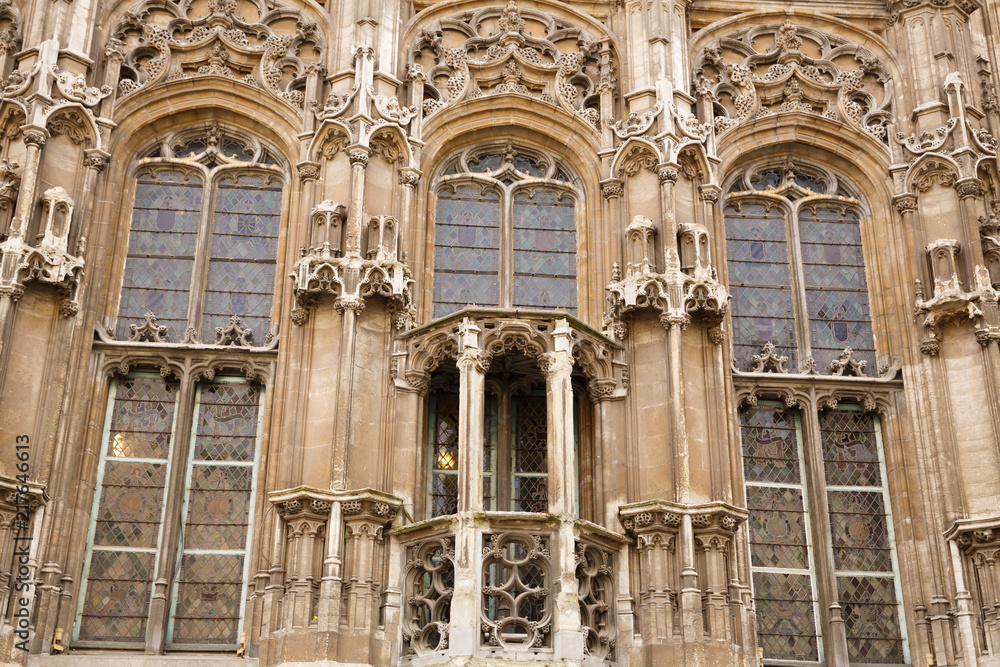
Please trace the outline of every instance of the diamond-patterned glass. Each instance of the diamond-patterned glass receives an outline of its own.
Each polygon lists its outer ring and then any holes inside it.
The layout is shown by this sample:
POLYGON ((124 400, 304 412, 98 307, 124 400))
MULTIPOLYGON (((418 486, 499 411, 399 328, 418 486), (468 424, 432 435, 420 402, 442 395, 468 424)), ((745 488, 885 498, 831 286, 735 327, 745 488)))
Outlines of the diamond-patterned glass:
POLYGON ((878 487, 882 486, 880 464, 874 421, 871 415, 858 411, 836 410, 827 410, 819 415, 820 422, 826 483, 833 486, 867 486, 878 487))
POLYGON ((830 362, 838 358, 845 348, 850 347, 854 352, 854 358, 868 361, 867 371, 874 371, 874 346, 858 215, 854 210, 832 203, 806 207, 799 211, 799 225, 813 356, 821 373, 828 371, 830 362))
POLYGON ((837 576, 839 597, 848 641, 848 653, 852 663, 905 663, 905 658, 893 577, 855 576, 837 576))
POLYGON ((815 661, 819 659, 813 595, 810 576, 805 574, 792 574, 768 572, 753 572, 753 578, 759 646, 763 648, 765 658, 815 661))
POLYGON ((146 620, 164 507, 164 499, 172 436, 177 386, 160 378, 132 377, 117 382, 107 430, 108 436, 98 483, 98 495, 93 537, 89 545, 89 560, 79 632, 80 639, 119 642, 144 642, 146 620))
POLYGON ((457 513, 458 493, 458 465, 459 397, 457 393, 449 392, 436 392, 432 398, 433 412, 431 416, 431 439, 429 453, 431 457, 430 502, 430 513, 431 517, 457 513))
POLYGON ((500 199, 497 193, 470 185, 456 186, 454 192, 446 188, 438 193, 435 221, 434 296, 434 317, 441 317, 467 305, 496 306, 500 305, 499 284, 500 211, 500 199))
POLYGON ((789 358, 788 367, 794 369, 797 363, 794 316, 788 261, 785 226, 785 214, 781 207, 750 201, 736 205, 726 207, 727 258, 732 297, 732 318, 734 330, 734 352, 736 363, 742 368, 750 367, 752 356, 759 353, 765 343, 772 342, 778 349, 778 353, 789 358))
POLYGON ((247 384, 231 382, 213 382, 200 385, 192 459, 188 468, 188 481, 185 491, 185 515, 182 540, 183 547, 181 567, 172 604, 172 644, 232 645, 237 644, 244 582, 244 567, 249 535, 255 471, 255 458, 261 390, 247 384))
POLYGON ((808 569, 808 544, 806 536, 807 527, 801 489, 768 486, 747 486, 747 506, 750 511, 751 564, 757 567, 791 569, 808 569))
POLYGON ((781 410, 760 409, 746 413, 743 424, 743 455, 745 480, 749 482, 772 482, 780 484, 800 484, 800 469, 795 420, 792 413, 781 410))
POLYGON ((282 185, 255 175, 242 175, 232 180, 222 180, 217 187, 212 225, 211 254, 205 297, 201 338, 207 341, 216 339, 216 327, 227 327, 232 315, 241 316, 243 327, 253 330, 252 342, 261 346, 270 327, 270 314, 274 291, 278 230, 282 196, 282 185))
POLYGON ((572 198, 554 191, 542 190, 516 194, 513 203, 513 254, 514 278, 513 305, 534 308, 563 308, 571 312, 576 313, 576 254, 575 203, 572 198))
POLYGON ((159 324, 167 327, 167 339, 176 343, 184 337, 192 272, 202 206, 203 186, 199 178, 174 172, 161 172, 155 175, 144 175, 137 181, 116 333, 119 340, 130 336, 129 324, 141 324, 146 312, 153 312, 159 324))
POLYGON ((513 511, 542 512, 548 509, 547 461, 547 431, 546 398, 542 396, 523 396, 512 399, 514 418, 512 453, 512 506, 513 511))
POLYGON ((828 497, 835 566, 838 570, 859 571, 892 572, 891 552, 882 491, 837 491, 829 490, 828 497))

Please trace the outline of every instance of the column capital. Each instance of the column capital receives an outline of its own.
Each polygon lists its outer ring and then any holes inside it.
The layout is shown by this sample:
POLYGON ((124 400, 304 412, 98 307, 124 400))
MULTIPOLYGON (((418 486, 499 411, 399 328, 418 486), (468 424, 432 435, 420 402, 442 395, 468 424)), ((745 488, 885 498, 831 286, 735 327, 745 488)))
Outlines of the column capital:
POLYGON ((541 354, 538 357, 537 363, 543 374, 547 380, 555 379, 561 375, 568 378, 571 374, 573 365, 572 358, 568 351, 558 351, 541 354))

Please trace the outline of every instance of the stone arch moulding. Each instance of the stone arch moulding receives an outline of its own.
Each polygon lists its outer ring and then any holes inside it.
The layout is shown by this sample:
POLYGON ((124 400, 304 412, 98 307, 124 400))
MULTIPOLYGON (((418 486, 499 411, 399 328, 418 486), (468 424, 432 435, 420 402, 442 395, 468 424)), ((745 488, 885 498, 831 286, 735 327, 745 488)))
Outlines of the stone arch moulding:
POLYGON ((894 115, 893 63, 887 46, 876 36, 834 18, 780 14, 762 11, 720 21, 700 31, 691 40, 693 90, 696 97, 710 105, 713 124, 720 141, 736 127, 773 115, 809 114, 852 127, 867 134, 888 150, 889 127, 894 115))
POLYGON ((625 367, 623 359, 624 347, 593 330, 575 318, 564 313, 547 313, 539 311, 516 311, 516 318, 491 310, 466 308, 442 320, 409 331, 396 338, 391 369, 391 375, 397 388, 424 393, 429 386, 430 374, 446 359, 456 359, 471 349, 462 335, 464 325, 472 322, 479 331, 477 352, 483 366, 488 367, 492 358, 516 349, 533 358, 539 358, 556 350, 555 335, 564 321, 569 332, 570 351, 574 363, 589 380, 604 382, 603 397, 621 397, 627 393, 627 379, 622 378, 625 367))
POLYGON ((317 23, 323 17, 314 17, 304 9, 257 0, 210 0, 202 13, 193 0, 167 3, 156 0, 141 0, 118 14, 108 27, 109 39, 105 47, 110 85, 114 87, 119 101, 166 82, 211 77, 221 77, 264 92, 301 115, 305 113, 305 83, 309 66, 323 64, 325 52, 324 31, 317 23))
POLYGON ((580 119, 598 135, 604 122, 612 120, 614 99, 617 89, 617 47, 614 39, 603 25, 584 15, 550 2, 518 2, 511 0, 504 6, 465 2, 444 2, 421 12, 405 30, 402 42, 406 47, 406 79, 410 87, 410 101, 422 122, 428 122, 447 108, 472 100, 488 98, 493 102, 515 96, 537 107, 538 103, 549 105, 580 119))

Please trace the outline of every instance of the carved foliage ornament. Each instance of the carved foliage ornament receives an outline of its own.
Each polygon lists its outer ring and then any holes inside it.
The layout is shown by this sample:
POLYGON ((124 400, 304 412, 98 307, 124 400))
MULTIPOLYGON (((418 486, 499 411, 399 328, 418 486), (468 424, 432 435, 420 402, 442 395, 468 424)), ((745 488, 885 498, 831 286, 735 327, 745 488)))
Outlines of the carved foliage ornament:
POLYGON ((123 60, 117 89, 122 97, 159 82, 207 76, 217 76, 232 79, 264 90, 301 112, 303 108, 306 67, 322 61, 322 40, 320 31, 304 12, 290 8, 273 8, 273 4, 255 0, 212 0, 202 12, 192 0, 166 3, 144 0, 122 15, 114 29, 108 48, 109 57, 123 60))
POLYGON ((512 0, 504 7, 492 6, 470 12, 458 13, 435 21, 420 31, 410 48, 411 61, 407 70, 411 85, 423 85, 424 95, 422 114, 427 118, 445 107, 467 99, 504 94, 519 94, 560 106, 582 117, 598 130, 600 125, 599 99, 602 90, 612 92, 616 83, 615 68, 609 45, 582 28, 534 9, 521 8, 512 0))
POLYGON ((778 113, 795 111, 815 114, 854 125, 882 142, 886 142, 886 127, 892 118, 893 85, 888 70, 874 53, 865 47, 811 28, 797 26, 787 20, 782 24, 756 26, 740 30, 712 42, 695 57, 694 89, 715 102, 715 130, 723 133, 745 121, 778 113))

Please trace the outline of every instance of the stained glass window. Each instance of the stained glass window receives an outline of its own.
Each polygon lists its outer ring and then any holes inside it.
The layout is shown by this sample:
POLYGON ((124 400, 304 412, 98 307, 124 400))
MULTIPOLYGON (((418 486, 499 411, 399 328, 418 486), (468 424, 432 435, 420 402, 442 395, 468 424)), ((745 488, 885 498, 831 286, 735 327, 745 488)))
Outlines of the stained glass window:
POLYGON ((216 190, 208 278, 206 290, 201 340, 215 340, 215 327, 226 327, 232 315, 240 315, 244 326, 253 330, 253 341, 260 346, 268 330, 275 278, 278 226, 281 208, 282 190, 280 183, 262 176, 247 174, 221 180, 216 190))
MULTIPOLYGON (((545 394, 512 396, 508 387, 486 398, 483 433, 484 510, 543 512, 548 510, 547 441, 547 408, 545 394), (510 417, 502 417, 501 410, 505 410, 510 417)), ((459 395, 454 391, 438 391, 429 396, 428 443, 428 467, 427 516, 431 517, 455 513, 458 507, 458 469, 459 395)))
POLYGON ((249 526, 252 510, 260 395, 258 387, 236 382, 213 382, 200 385, 192 452, 188 468, 183 514, 184 520, 180 569, 173 592, 170 632, 173 644, 234 645, 238 643, 245 586, 245 569, 249 543, 249 526))
POLYGON ((130 233, 116 328, 117 339, 129 339, 132 325, 141 325, 146 314, 152 312, 158 325, 166 326, 166 342, 186 341, 189 327, 202 343, 216 340, 216 327, 227 326, 234 314, 242 319, 242 326, 252 331, 252 343, 263 346, 268 331, 276 276, 277 239, 283 189, 277 173, 245 169, 246 162, 273 164, 274 160, 258 142, 225 136, 216 128, 201 136, 172 143, 172 152, 161 144, 160 150, 149 153, 152 157, 173 156, 145 167, 136 184, 130 233))
POLYGON ((187 310, 203 200, 203 185, 200 178, 176 172, 164 171, 141 176, 136 185, 123 288, 121 293, 116 335, 120 340, 130 336, 129 324, 140 324, 146 312, 153 312, 159 324, 167 327, 168 340, 182 340, 187 324, 187 310))
POLYGON ((471 185, 457 186, 454 192, 444 188, 438 195, 437 210, 435 221, 435 252, 434 317, 440 317, 470 304, 489 306, 499 306, 500 198, 496 192, 471 185))
POLYGON ((144 643, 163 520, 164 500, 169 473, 177 387, 159 377, 132 377, 114 383, 98 477, 98 496, 91 526, 76 639, 87 641, 104 641, 138 644, 144 643))
POLYGON ((758 407, 741 412, 743 464, 749 520, 752 574, 756 601, 759 643, 768 659, 823 660, 815 570, 817 561, 829 563, 836 578, 836 600, 822 601, 823 607, 839 602, 852 663, 903 663, 908 660, 899 609, 899 593, 891 523, 881 455, 877 417, 850 406, 821 412, 818 416, 823 475, 810 477, 826 482, 817 492, 826 495, 828 516, 811 514, 799 413, 762 401, 758 407), (810 540, 818 531, 830 531, 832 549, 827 553, 815 553, 810 540))
POLYGON ((734 357, 743 369, 768 341, 777 346, 779 354, 788 357, 791 369, 796 365, 795 325, 785 226, 785 210, 776 204, 756 201, 745 201, 730 205, 725 208, 729 275, 732 294, 732 318, 734 334, 734 357))
POLYGON ((576 270, 576 196, 565 169, 558 163, 522 153, 509 146, 500 151, 490 150, 457 159, 438 192, 435 221, 434 297, 433 317, 441 317, 469 305, 555 309, 565 309, 575 314, 577 301, 576 270))
POLYGON ((868 367, 875 367, 873 336, 860 234, 859 219, 855 211, 837 205, 821 204, 801 209, 799 213, 799 223, 812 349, 812 353, 819 369, 828 369, 831 361, 837 359, 845 348, 850 347, 854 352, 854 358, 868 361, 868 367))
POLYGON ((762 406, 742 413, 742 447, 749 518, 752 573, 757 609, 758 638, 766 658, 808 660, 820 660, 820 645, 816 622, 818 615, 809 531, 808 505, 802 466, 800 432, 797 415, 778 406, 762 406))
POLYGON ((512 399, 512 415, 514 424, 512 430, 512 511, 543 512, 548 510, 547 450, 547 417, 545 396, 519 396, 512 399))
MULTIPOLYGON (((430 396, 429 440, 429 479, 428 512, 431 517, 456 513, 458 508, 459 396, 456 391, 439 391, 430 396)), ((497 426, 495 401, 488 400, 485 405, 485 417, 483 435, 484 452, 483 465, 484 479, 483 510, 495 510, 496 492, 494 486, 496 447, 495 448, 497 426)))
POLYGON ((875 351, 862 249, 859 209, 854 201, 821 196, 832 189, 831 177, 815 175, 788 165, 738 176, 730 190, 733 194, 725 207, 728 267, 731 288, 735 364, 742 370, 752 369, 752 358, 770 341, 777 349, 775 354, 789 358, 785 368, 793 373, 806 367, 809 356, 819 373, 831 373, 831 362, 839 358, 846 348, 852 348, 854 359, 867 361, 866 373, 875 371, 875 351), (769 192, 768 199, 738 194, 753 188, 769 192))
POLYGON ((515 194, 513 202, 513 247, 514 275, 513 296, 515 305, 536 308, 563 308, 575 314, 577 298, 576 273, 576 243, 574 201, 568 197, 560 197, 559 193, 551 191, 529 192, 515 194))
POLYGON ((819 415, 834 561, 841 607, 847 634, 849 655, 853 663, 905 663, 891 531, 891 523, 887 510, 888 496, 884 487, 876 418, 857 410, 827 410, 819 415))

